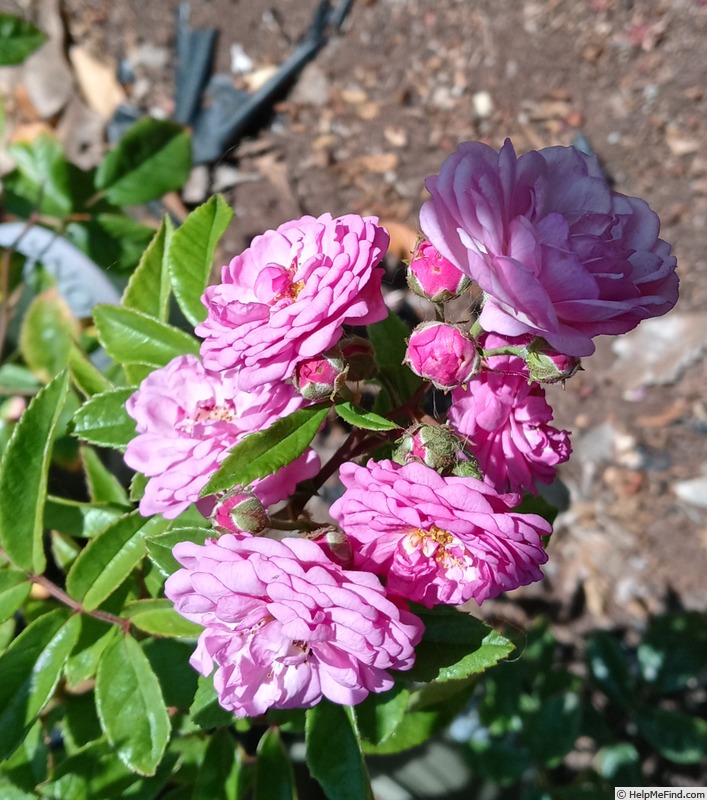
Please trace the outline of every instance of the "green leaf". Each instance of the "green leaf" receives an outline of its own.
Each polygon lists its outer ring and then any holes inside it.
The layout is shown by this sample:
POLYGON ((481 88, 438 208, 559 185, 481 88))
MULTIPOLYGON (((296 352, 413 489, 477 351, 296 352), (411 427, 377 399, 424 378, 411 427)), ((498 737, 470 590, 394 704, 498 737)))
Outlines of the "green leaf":
POLYGON ((191 146, 189 134, 175 122, 143 118, 131 126, 112 151, 108 153, 98 168, 96 176, 96 188, 103 191, 111 203, 118 206, 141 204, 161 197, 167 193, 178 189, 187 181, 191 167, 191 146))
POLYGON ((20 365, 9 363, 5 363, 0 368, 0 387, 7 390, 16 391, 19 393, 26 392, 32 392, 36 390, 41 386, 41 382, 37 378, 31 371, 20 365))
POLYGON ((127 413, 125 406, 126 401, 136 390, 135 386, 106 391, 95 395, 82 406, 73 417, 72 433, 79 438, 99 446, 123 449, 136 435, 136 423, 127 413))
POLYGON ((641 766, 641 758, 636 748, 630 742, 621 742, 619 743, 605 746, 598 751, 594 759, 594 766, 598 774, 614 786, 640 786, 642 781, 641 766))
POLYGON ((368 430, 379 431, 400 429, 399 425, 377 414, 355 406, 349 402, 345 402, 336 405, 336 410, 340 417, 350 424, 356 427, 368 430))
POLYGON ((0 657, 0 761, 8 757, 22 741, 28 729, 54 693, 64 665, 77 640, 80 626, 80 618, 74 615, 67 618, 68 614, 64 609, 57 609, 38 618, 21 633, 0 657))
POLYGON ((662 693, 674 692, 685 688, 693 677, 701 674, 707 667, 707 614, 696 612, 680 612, 652 618, 648 628, 638 648, 637 655, 643 679, 655 690, 662 693))
POLYGON ((629 708, 635 703, 634 688, 629 674, 628 665, 620 645, 610 633, 600 631, 591 635, 587 641, 586 650, 587 665, 596 684, 607 696, 610 700, 622 708, 629 708))
POLYGON ((206 318, 206 310, 200 300, 207 283, 211 270, 217 244, 229 225, 233 217, 233 211, 221 195, 215 195, 192 212, 175 232, 167 251, 167 259, 175 296, 182 311, 187 319, 195 326, 206 318))
POLYGON ((534 761, 543 766, 554 767, 560 764, 565 755, 572 751, 576 740, 579 735, 582 718, 582 709, 579 696, 574 693, 566 693, 543 699, 536 710, 526 716, 524 731, 524 738, 534 761))
POLYGON ((416 649, 416 659, 412 670, 398 673, 400 679, 407 681, 441 682, 458 681, 483 672, 508 656, 514 649, 514 644, 493 629, 466 613, 440 606, 432 611, 420 609, 416 611, 425 625, 423 639, 416 649))
POLYGON ((277 728, 269 728, 262 737, 258 745, 254 781, 254 800, 296 800, 297 796, 292 765, 283 744, 277 728))
POLYGON ((43 547, 43 515, 51 450, 57 424, 66 399, 68 388, 68 376, 64 372, 40 391, 30 404, 15 427, 0 464, 0 542, 7 555, 19 569, 32 570, 39 574, 43 572, 46 562, 43 547))
POLYGON ((417 711, 408 710, 393 732, 378 744, 374 744, 365 740, 362 743, 363 753, 381 755, 398 753, 424 743, 434 735, 443 731, 459 713, 464 704, 460 703, 458 697, 454 696, 432 707, 417 711))
POLYGON ((218 696, 213 685, 213 676, 199 676, 196 694, 190 709, 190 715, 193 721, 204 730, 229 726, 234 723, 234 715, 222 707, 218 701, 218 696))
POLYGON ((131 505, 125 489, 117 478, 105 465, 96 451, 92 447, 81 446, 80 451, 86 477, 89 495, 93 503, 113 503, 127 506, 131 505))
POLYGON ((479 779, 495 783, 501 786, 508 786, 516 783, 531 766, 529 755, 526 749, 492 739, 479 738, 469 741, 469 755, 474 776, 479 779))
POLYGON ((74 198, 72 193, 71 180, 77 170, 71 168, 64 155, 62 147, 55 137, 42 133, 31 142, 18 142, 8 146, 7 151, 16 164, 21 178, 17 187, 27 198, 36 211, 46 215, 61 218, 68 216, 74 210, 74 198))
POLYGON ((52 779, 39 787, 41 796, 53 800, 91 800, 95 798, 122 798, 126 789, 136 782, 137 778, 121 761, 104 738, 90 743, 79 751, 62 760, 52 774, 52 779))
POLYGON ((678 712, 657 708, 645 710, 638 715, 637 721, 638 731, 664 758, 679 764, 696 764, 703 760, 707 754, 707 721, 678 712))
POLYGON ((143 775, 153 775, 162 758, 170 736, 170 724, 159 683, 147 658, 136 641, 130 636, 120 636, 107 647, 99 663, 96 681, 96 705, 102 727, 122 762, 129 768, 143 775))
POLYGON ((108 645, 119 633, 118 627, 85 615, 77 643, 65 667, 65 676, 69 686, 75 687, 83 681, 89 680, 95 676, 101 656, 108 645))
POLYGON ((126 605, 122 613, 123 616, 131 620, 134 625, 141 630, 151 635, 164 637, 195 638, 203 631, 203 627, 184 618, 175 611, 171 601, 164 599, 148 599, 134 601, 126 605))
POLYGON ((84 352, 73 343, 69 348, 68 365, 72 381, 83 395, 89 398, 95 395, 112 389, 113 385, 93 364, 84 352))
POLYGON ((4 66, 20 64, 46 41, 47 36, 29 22, 13 15, 0 12, 0 66, 4 66))
POLYGON ((130 574, 146 554, 145 535, 162 532, 170 523, 159 516, 146 519, 136 510, 115 521, 99 535, 92 539, 77 558, 67 576, 66 587, 70 596, 82 603, 83 607, 89 611, 98 607, 130 574))
POLYGON ((310 444, 326 417, 329 410, 329 404, 318 404, 301 409, 286 417, 277 421, 265 430, 250 434, 233 448, 201 492, 201 497, 239 485, 245 486, 258 479, 274 473, 300 456, 310 444))
POLYGON ((307 711, 305 732, 307 764, 311 774, 320 784, 329 800, 362 800, 373 797, 357 733, 354 729, 349 713, 341 706, 323 699, 319 704, 307 711))
POLYGON ((382 378, 393 391, 396 397, 392 398, 394 403, 402 403, 413 395, 422 382, 409 368, 403 365, 406 349, 406 342, 410 335, 410 331, 405 323, 393 311, 389 311, 386 319, 368 327, 368 336, 375 349, 376 359, 382 378))
POLYGON ((163 638, 151 638, 141 642, 141 646, 159 682, 166 707, 173 707, 185 711, 189 709, 194 700, 198 685, 198 675, 194 668, 190 665, 189 660, 194 650, 194 643, 163 638))
POLYGON ((173 232, 173 227, 169 217, 165 216, 158 230, 143 255, 136 269, 131 276, 120 303, 125 307, 142 312, 162 321, 167 321, 171 286, 167 263, 167 251, 173 232))
POLYGON ((216 732, 210 739, 194 788, 193 800, 237 800, 237 786, 241 757, 240 751, 235 740, 227 731, 222 730, 216 732))
POLYGON ((90 257, 95 263, 112 272, 125 272, 135 268, 155 233, 155 229, 137 222, 122 214, 109 212, 97 214, 84 221, 69 223, 64 236, 90 257))
POLYGON ((172 554, 173 547, 180 542, 189 541, 204 545, 205 540, 213 535, 212 529, 189 527, 181 527, 172 529, 162 534, 149 538, 146 542, 148 554, 159 570, 167 578, 181 567, 172 554))
POLYGON ((11 617, 14 613, 22 604, 29 594, 31 587, 26 575, 21 572, 8 569, 3 569, 0 573, 0 623, 4 622, 11 617))
POLYGON ((391 736, 402 722, 407 711, 410 698, 410 691, 397 684, 393 689, 383 693, 370 693, 364 701, 354 707, 354 712, 358 729, 362 739, 370 744, 377 745, 383 742, 391 736))
POLYGON ((175 357, 186 354, 199 355, 199 344, 194 337, 176 328, 139 311, 110 305, 98 305, 93 308, 93 313, 100 340, 108 354, 118 363, 135 363, 158 367, 164 366, 175 357))
POLYGON ((115 520, 125 514, 125 509, 124 505, 84 503, 56 497, 50 495, 47 499, 44 510, 44 527, 75 537, 86 538, 92 538, 102 531, 115 520))
POLYGON ((33 372, 43 381, 48 381, 68 365, 72 342, 79 336, 79 326, 66 302, 58 293, 56 288, 51 288, 35 297, 26 312, 20 332, 19 344, 22 357, 33 372))

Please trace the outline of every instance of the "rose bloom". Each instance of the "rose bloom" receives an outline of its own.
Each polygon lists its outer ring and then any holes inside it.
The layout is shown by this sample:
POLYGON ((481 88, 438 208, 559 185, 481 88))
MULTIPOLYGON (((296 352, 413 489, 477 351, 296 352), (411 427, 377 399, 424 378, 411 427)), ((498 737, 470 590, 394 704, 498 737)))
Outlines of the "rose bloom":
POLYGON ((456 326, 440 322, 426 322, 420 324, 412 331, 407 347, 404 362, 419 376, 430 381, 439 389, 448 390, 467 382, 479 369, 479 358, 474 340, 456 326))
POLYGON ((512 337, 530 333, 544 338, 556 351, 572 356, 589 356, 594 350, 593 336, 628 332, 644 319, 664 314, 676 304, 678 292, 676 262, 667 243, 658 238, 660 220, 643 200, 613 192, 603 177, 597 157, 588 156, 571 147, 551 147, 517 157, 509 140, 498 153, 483 143, 465 143, 443 163, 439 175, 429 178, 426 184, 432 196, 422 207, 420 218, 423 231, 438 250, 482 288, 486 296, 480 320, 483 329, 512 337))
POLYGON ((547 560, 541 537, 551 533, 551 526, 538 515, 513 513, 512 509, 520 499, 518 495, 502 495, 483 482, 471 477, 443 477, 426 465, 414 462, 403 466, 384 460, 361 467, 351 463, 343 464, 339 474, 347 491, 331 506, 330 513, 352 541, 355 567, 384 575, 388 592, 430 607, 439 603, 457 605, 473 599, 480 603, 501 593, 538 580, 543 576, 538 566, 547 560))
POLYGON ((282 381, 292 375, 298 362, 315 357, 328 350, 341 338, 344 324, 365 325, 384 319, 388 313, 381 294, 382 269, 378 266, 388 247, 389 236, 376 219, 347 215, 333 220, 329 213, 316 219, 308 216, 287 223, 254 239, 250 247, 223 268, 221 284, 207 288, 203 300, 208 312, 207 319, 196 327, 196 333, 205 339, 201 349, 205 365, 212 370, 238 367, 238 386, 245 391, 266 382, 282 381))
MULTIPOLYGON (((486 481, 500 492, 519 492, 528 491, 537 494, 533 479, 549 484, 555 477, 557 465, 569 459, 571 452, 569 432, 555 428, 549 424, 553 418, 552 407, 546 402, 544 389, 537 383, 529 381, 527 367, 522 358, 513 356, 494 356, 487 360, 490 368, 481 372, 465 387, 452 391, 452 404, 448 412, 448 422, 456 432, 467 438, 469 448, 476 458, 486 481)), ((517 344, 518 340, 507 342, 495 335, 486 335, 480 340, 486 349, 501 347, 505 344, 517 344)))
POLYGON ((324 697, 338 704, 358 704, 371 692, 382 692, 394 686, 387 669, 408 670, 414 663, 414 647, 420 639, 424 627, 419 619, 387 599, 379 579, 371 573, 346 571, 328 559, 314 542, 296 538, 276 540, 227 534, 216 540, 208 540, 204 546, 186 542, 176 546, 172 553, 183 567, 167 579, 165 591, 181 615, 205 627, 190 662, 202 675, 209 675, 216 664, 214 683, 222 706, 240 716, 256 716, 272 708, 311 707, 324 697))
MULTIPOLYGON (((151 373, 126 403, 126 411, 137 423, 137 436, 127 446, 124 459, 129 466, 150 478, 140 503, 140 512, 146 516, 159 513, 171 520, 199 500, 200 492, 233 446, 247 434, 266 427, 301 407, 304 401, 290 385, 263 386, 256 392, 244 393, 235 389, 232 379, 206 369, 196 356, 186 355, 175 358, 167 365, 151 373)), ((319 469, 319 461, 314 451, 310 450, 275 474, 253 483, 254 492, 265 506, 289 497, 298 482, 315 475, 319 469)), ((212 504, 200 502, 200 509, 208 513, 212 504)))

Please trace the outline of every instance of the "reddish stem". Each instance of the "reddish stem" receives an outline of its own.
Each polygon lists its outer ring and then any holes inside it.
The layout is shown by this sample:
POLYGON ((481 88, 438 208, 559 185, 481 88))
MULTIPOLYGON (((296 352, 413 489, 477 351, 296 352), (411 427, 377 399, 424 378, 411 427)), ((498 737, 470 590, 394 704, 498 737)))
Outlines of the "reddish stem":
POLYGON ((43 575, 33 575, 29 578, 32 583, 40 586, 46 590, 50 595, 78 613, 85 614, 94 618, 110 624, 118 625, 126 634, 131 626, 131 620, 119 617, 111 613, 99 610, 86 611, 80 603, 72 598, 63 590, 43 575))

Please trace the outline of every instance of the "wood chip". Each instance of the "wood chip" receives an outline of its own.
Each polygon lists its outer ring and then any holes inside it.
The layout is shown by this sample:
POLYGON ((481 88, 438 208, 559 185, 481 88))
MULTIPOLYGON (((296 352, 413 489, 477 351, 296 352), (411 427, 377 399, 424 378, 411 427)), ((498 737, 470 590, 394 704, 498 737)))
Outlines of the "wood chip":
POLYGON ((116 70, 115 65, 101 61, 94 57, 86 47, 78 45, 70 49, 69 56, 79 87, 88 106, 99 114, 105 121, 112 117, 117 107, 126 100, 125 92, 116 77, 116 70))

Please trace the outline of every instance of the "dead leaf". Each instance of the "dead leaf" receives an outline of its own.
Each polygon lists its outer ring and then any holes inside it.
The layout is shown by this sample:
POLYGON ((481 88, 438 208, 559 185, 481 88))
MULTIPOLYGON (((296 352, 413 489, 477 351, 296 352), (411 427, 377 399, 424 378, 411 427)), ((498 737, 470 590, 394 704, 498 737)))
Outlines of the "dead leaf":
POLYGON ((88 106, 99 114, 105 121, 112 117, 118 105, 126 100, 125 92, 116 77, 115 66, 97 59, 83 46, 78 45, 70 48, 69 55, 81 92, 88 106))

